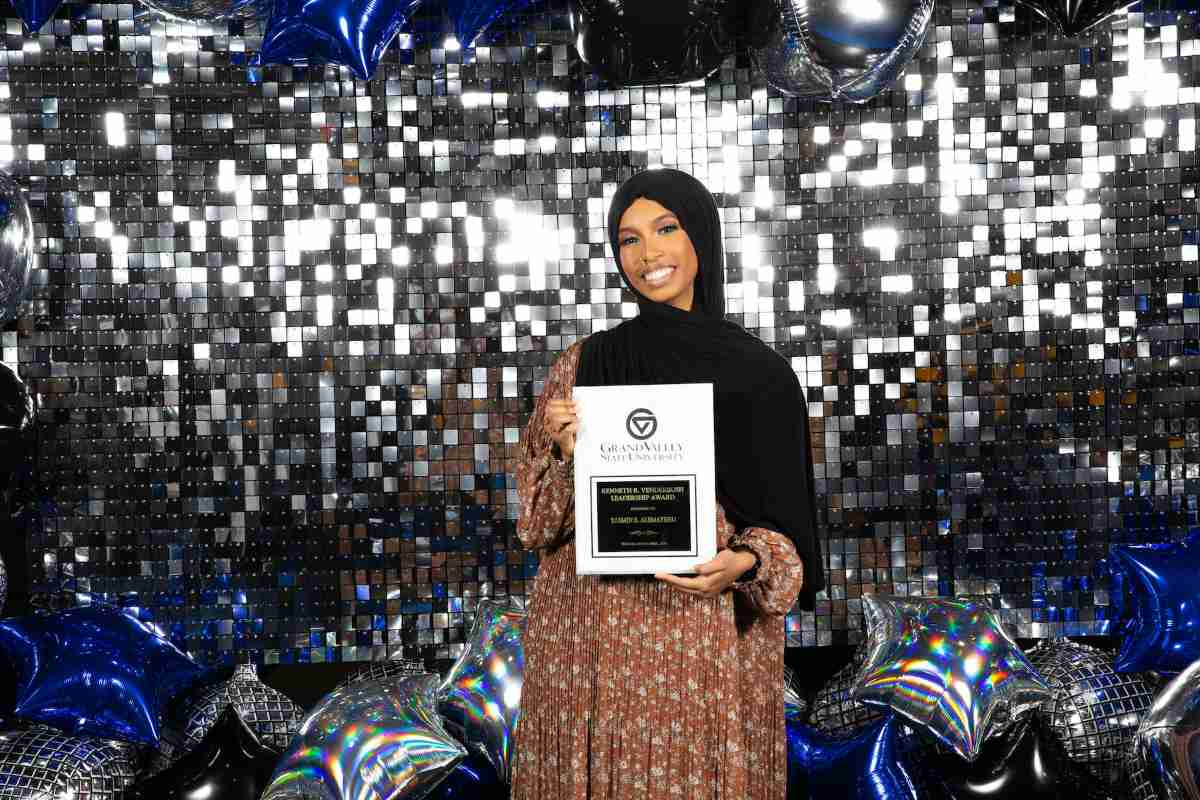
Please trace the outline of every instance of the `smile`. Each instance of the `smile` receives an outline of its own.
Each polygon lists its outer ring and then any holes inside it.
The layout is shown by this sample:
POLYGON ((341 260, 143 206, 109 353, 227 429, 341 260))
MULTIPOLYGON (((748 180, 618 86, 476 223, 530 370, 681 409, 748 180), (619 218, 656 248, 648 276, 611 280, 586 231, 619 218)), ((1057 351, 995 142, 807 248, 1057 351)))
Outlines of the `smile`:
POLYGON ((674 266, 669 266, 656 269, 643 274, 643 280, 647 283, 657 287, 663 285, 668 281, 675 270, 674 266))

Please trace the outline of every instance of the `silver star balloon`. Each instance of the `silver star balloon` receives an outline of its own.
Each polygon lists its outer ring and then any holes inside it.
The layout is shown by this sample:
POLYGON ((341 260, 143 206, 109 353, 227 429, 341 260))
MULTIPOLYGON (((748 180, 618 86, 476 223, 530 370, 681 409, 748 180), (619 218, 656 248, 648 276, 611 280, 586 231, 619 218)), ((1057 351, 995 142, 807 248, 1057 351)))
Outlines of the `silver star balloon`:
POLYGON ((933 598, 906 598, 868 595, 863 598, 868 629, 867 655, 852 692, 856 700, 891 709, 929 732, 969 761, 975 761, 983 741, 1006 730, 1015 721, 1033 710, 1051 695, 1046 685, 990 609, 971 601, 933 598))
POLYGON ((1102 650, 1063 638, 1055 638, 1040 642, 1027 653, 1030 662, 1049 685, 1051 696, 1038 708, 1050 732, 1062 745, 1067 756, 1097 778, 1112 786, 1119 785, 1125 778, 1125 756, 1131 746, 1139 724, 1153 701, 1155 690, 1153 678, 1143 673, 1118 673, 1113 669, 1114 655, 1102 650))
POLYGON ((365 800, 369 798, 423 798, 439 784, 468 753, 444 728, 437 712, 437 695, 440 679, 434 674, 360 682, 327 694, 305 720, 293 743, 277 768, 261 800, 365 800))
POLYGON ((62 798, 76 798, 90 800, 119 800, 135 781, 139 751, 137 745, 98 738, 73 736, 44 725, 31 725, 27 727, 0 731, 0 797, 16 800, 58 800, 62 798))
POLYGON ((1200 796, 1200 660, 1193 663, 1166 686, 1156 698, 1138 727, 1130 754, 1132 796, 1140 800, 1197 800, 1200 796))
POLYGON ((448 672, 442 684, 439 710, 451 729, 471 750, 489 761, 502 781, 508 783, 510 779, 513 733, 519 717, 524 673, 523 639, 527 616, 524 607, 506 602, 485 600, 480 603, 463 652, 448 672))

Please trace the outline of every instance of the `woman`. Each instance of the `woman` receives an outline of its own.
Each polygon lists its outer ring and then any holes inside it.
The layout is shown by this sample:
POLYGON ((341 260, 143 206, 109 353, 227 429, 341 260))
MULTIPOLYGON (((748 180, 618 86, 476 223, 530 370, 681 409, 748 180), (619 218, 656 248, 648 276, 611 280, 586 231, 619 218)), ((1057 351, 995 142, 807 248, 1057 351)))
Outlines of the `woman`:
POLYGON ((824 581, 816 534, 805 395, 787 361, 738 325, 725 321, 720 221, 714 200, 702 184, 684 172, 662 169, 635 174, 616 191, 608 218, 609 237, 624 282, 638 298, 639 316, 574 344, 557 359, 520 441, 518 534, 524 546, 544 551, 530 597, 521 716, 516 734, 512 800, 628 800, 669 797, 732 800, 783 800, 786 792, 786 742, 783 712, 783 617, 796 601, 809 610, 824 581), (696 576, 575 576, 572 458, 578 423, 571 397, 573 385, 611 385, 714 382, 719 552, 714 560, 696 566, 696 576))

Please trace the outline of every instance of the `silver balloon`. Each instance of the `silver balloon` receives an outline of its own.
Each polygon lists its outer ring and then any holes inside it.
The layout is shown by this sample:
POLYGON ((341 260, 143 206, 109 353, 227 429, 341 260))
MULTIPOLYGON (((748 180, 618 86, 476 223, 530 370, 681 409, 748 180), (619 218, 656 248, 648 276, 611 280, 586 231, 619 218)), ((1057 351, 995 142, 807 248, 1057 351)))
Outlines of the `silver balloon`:
POLYGON ((810 712, 809 724, 822 732, 834 737, 848 737, 886 716, 887 712, 876 706, 866 704, 854 698, 852 692, 857 675, 865 660, 865 648, 859 647, 854 652, 851 662, 838 671, 820 690, 815 697, 810 712))
POLYGON ((784 694, 785 714, 790 718, 800 721, 804 721, 809 713, 809 706, 806 700, 800 696, 797 687, 798 683, 793 672, 785 666, 784 671, 784 694))
POLYGON ((519 717, 524 674, 524 656, 522 643, 527 617, 524 607, 510 602, 485 600, 480 603, 464 650, 447 674, 442 684, 439 710, 451 729, 473 752, 489 761, 502 781, 508 784, 511 774, 513 733, 519 717))
POLYGON ((35 260, 35 241, 31 212, 23 190, 19 183, 6 174, 0 173, 0 324, 18 316, 22 305, 28 295, 30 276, 35 260))
POLYGON ((171 21, 198 23, 209 22, 216 23, 233 20, 260 22, 266 20, 270 15, 272 4, 266 0, 143 0, 142 5, 146 7, 150 14, 171 21))
POLYGON ((1067 756, 1093 776, 1112 786, 1126 779, 1125 756, 1131 746, 1139 724, 1153 701, 1155 690, 1153 681, 1141 673, 1118 673, 1113 670, 1114 656, 1099 649, 1061 638, 1042 641, 1027 653, 1030 662, 1049 685, 1051 696, 1038 707, 1050 732, 1062 745, 1067 756))
POLYGON ((1200 660, 1193 663, 1165 687, 1155 700, 1138 727, 1131 753, 1131 785, 1138 800, 1200 800, 1200 660))
POLYGON ((859 102, 866 101, 890 87, 899 77, 920 48, 930 26, 934 7, 934 0, 867 0, 851 3, 840 0, 758 0, 761 8, 757 16, 768 19, 768 34, 750 51, 770 84, 785 94, 816 95, 859 102))
POLYGON ((191 706, 184 730, 186 750, 190 751, 202 741, 227 706, 232 706, 238 715, 256 735, 262 745, 280 752, 287 748, 303 721, 304 710, 285 695, 261 682, 254 664, 238 665, 231 678, 205 690, 191 706))
POLYGON ((1003 734, 1022 716, 1033 711, 1050 696, 1048 688, 990 608, 964 599, 910 598, 869 595, 863 597, 868 633, 866 657, 852 693, 856 700, 891 709, 931 733, 969 762, 975 760, 984 741, 1003 734))
POLYGON ((279 764, 262 800, 363 800, 367 798, 422 798, 441 782, 468 753, 444 728, 436 710, 439 679, 435 674, 385 680, 359 682, 326 695, 306 719, 288 752, 279 764))
POLYGON ((89 737, 75 737, 44 725, 32 725, 27 727, 0 731, 0 797, 16 800, 57 800, 61 798, 76 798, 90 800, 118 800, 134 782, 137 770, 138 746, 127 743, 89 737))
POLYGON ((365 663, 352 671, 339 683, 337 688, 343 688, 359 682, 377 680, 398 678, 423 674, 427 672, 422 662, 410 659, 393 659, 393 660, 365 663))

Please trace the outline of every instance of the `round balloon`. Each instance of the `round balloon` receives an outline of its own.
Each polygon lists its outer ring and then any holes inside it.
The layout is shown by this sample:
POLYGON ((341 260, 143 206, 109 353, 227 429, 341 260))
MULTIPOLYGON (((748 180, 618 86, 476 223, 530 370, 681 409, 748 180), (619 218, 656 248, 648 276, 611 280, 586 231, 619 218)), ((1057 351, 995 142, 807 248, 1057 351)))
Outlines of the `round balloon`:
POLYGON ((0 798, 82 798, 93 800, 121 800, 134 781, 138 762, 138 749, 133 745, 101 738, 72 736, 46 725, 33 725, 0 731, 0 798))
POLYGON ((1154 699, 1155 687, 1153 678, 1141 673, 1119 673, 1114 670, 1114 656, 1097 648, 1060 638, 1042 641, 1027 654, 1031 663, 1048 684, 1051 696, 1038 708, 1049 732, 1061 744, 1068 757, 1096 778, 1112 786, 1119 785, 1125 778, 1125 755, 1132 744, 1138 726, 1154 699))
POLYGON ((1197 800, 1200 796, 1200 661, 1196 661, 1181 673, 1162 690, 1139 725, 1131 752, 1132 795, 1141 800, 1197 800))
POLYGON ((809 724, 823 733, 833 736, 849 736, 881 719, 887 712, 879 707, 868 705, 854 698, 852 693, 857 675, 865 660, 865 648, 859 647, 855 651, 850 663, 840 669, 818 692, 811 706, 809 724))
POLYGON ((574 40, 581 59, 596 70, 608 83, 618 86, 665 83, 679 83, 702 79, 714 72, 733 48, 735 23, 733 0, 656 0, 652 2, 631 2, 627 0, 570 0, 569 17, 574 40))
POLYGON ((187 22, 220 22, 234 20, 265 20, 271 11, 272 4, 271 0, 142 0, 142 4, 152 13, 168 20, 187 22))
POLYGON ((427 672, 421 661, 408 659, 393 659, 393 660, 365 663, 351 671, 339 684, 337 688, 344 688, 359 682, 399 678, 423 674, 427 672))
POLYGON ((27 297, 31 273, 35 259, 35 242, 31 211, 21 185, 8 175, 0 173, 0 323, 17 317, 23 303, 27 297))
POLYGON ((797 95, 820 95, 857 102, 866 101, 889 88, 900 76, 921 47, 931 23, 934 6, 933 0, 874 0, 869 4, 841 2, 837 0, 756 0, 757 8, 751 10, 754 19, 766 21, 762 26, 767 34, 752 38, 752 55, 770 84, 782 92, 797 95))

